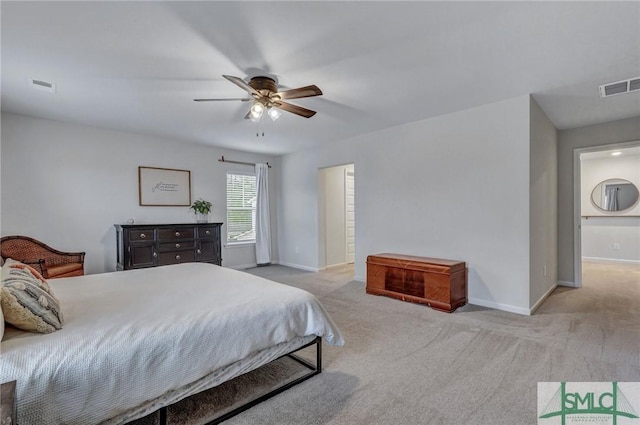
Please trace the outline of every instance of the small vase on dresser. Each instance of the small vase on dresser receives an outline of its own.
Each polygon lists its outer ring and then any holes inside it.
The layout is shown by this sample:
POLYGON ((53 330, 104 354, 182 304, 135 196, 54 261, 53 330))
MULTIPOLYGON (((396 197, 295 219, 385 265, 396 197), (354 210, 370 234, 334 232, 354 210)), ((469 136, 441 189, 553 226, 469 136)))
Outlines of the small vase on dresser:
POLYGON ((209 214, 207 213, 196 213, 196 223, 208 223, 209 221, 209 214))

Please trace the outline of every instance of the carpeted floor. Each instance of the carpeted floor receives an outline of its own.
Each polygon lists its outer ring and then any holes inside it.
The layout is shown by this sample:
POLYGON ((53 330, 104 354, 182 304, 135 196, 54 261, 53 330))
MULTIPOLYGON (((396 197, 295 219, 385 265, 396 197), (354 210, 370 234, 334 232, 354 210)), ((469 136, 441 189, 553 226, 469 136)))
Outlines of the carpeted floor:
MULTIPOLYGON (((344 347, 323 347, 323 373, 225 422, 229 425, 272 424, 310 425, 315 424, 350 425, 389 424, 504 425, 537 424, 537 381, 640 381, 640 266, 585 263, 582 289, 557 288, 533 316, 529 317, 468 305, 451 314, 439 312, 426 307, 383 297, 367 295, 363 283, 351 281, 351 269, 347 268, 320 273, 305 272, 280 266, 271 266, 247 270, 257 275, 305 289, 317 296, 343 332, 346 342, 344 347)), ((206 397, 208 401, 177 406, 175 424, 201 424, 210 413, 212 400, 228 399, 228 394, 240 391, 239 390, 212 389, 206 397)), ((245 393, 250 385, 234 384, 245 393)), ((264 378, 257 375, 250 379, 260 383, 264 378)))

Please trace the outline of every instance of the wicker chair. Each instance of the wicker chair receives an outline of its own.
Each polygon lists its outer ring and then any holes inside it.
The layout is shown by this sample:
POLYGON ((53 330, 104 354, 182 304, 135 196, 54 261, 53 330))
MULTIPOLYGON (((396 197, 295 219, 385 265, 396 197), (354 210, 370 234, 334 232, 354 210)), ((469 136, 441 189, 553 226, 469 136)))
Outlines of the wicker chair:
POLYGON ((3 260, 10 258, 32 266, 39 270, 45 279, 76 276, 80 276, 84 275, 84 262, 85 252, 62 252, 50 247, 43 243, 34 239, 24 236, 5 236, 0 239, 0 254, 3 260))

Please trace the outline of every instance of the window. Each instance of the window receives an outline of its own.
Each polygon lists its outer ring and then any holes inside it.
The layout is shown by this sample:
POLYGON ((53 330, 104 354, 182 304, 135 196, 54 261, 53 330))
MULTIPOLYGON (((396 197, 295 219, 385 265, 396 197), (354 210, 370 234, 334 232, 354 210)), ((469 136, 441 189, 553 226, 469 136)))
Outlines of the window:
POLYGON ((227 242, 255 242, 256 187, 256 179, 255 175, 246 175, 227 173, 227 242))

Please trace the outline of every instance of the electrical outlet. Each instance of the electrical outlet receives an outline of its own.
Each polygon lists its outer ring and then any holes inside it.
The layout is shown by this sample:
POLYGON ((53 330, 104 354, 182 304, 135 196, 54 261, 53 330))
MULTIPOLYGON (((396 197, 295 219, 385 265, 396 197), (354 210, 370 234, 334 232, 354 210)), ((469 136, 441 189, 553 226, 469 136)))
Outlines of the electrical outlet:
POLYGON ((618 243, 613 243, 613 249, 616 250, 620 250, 620 244, 618 243))

